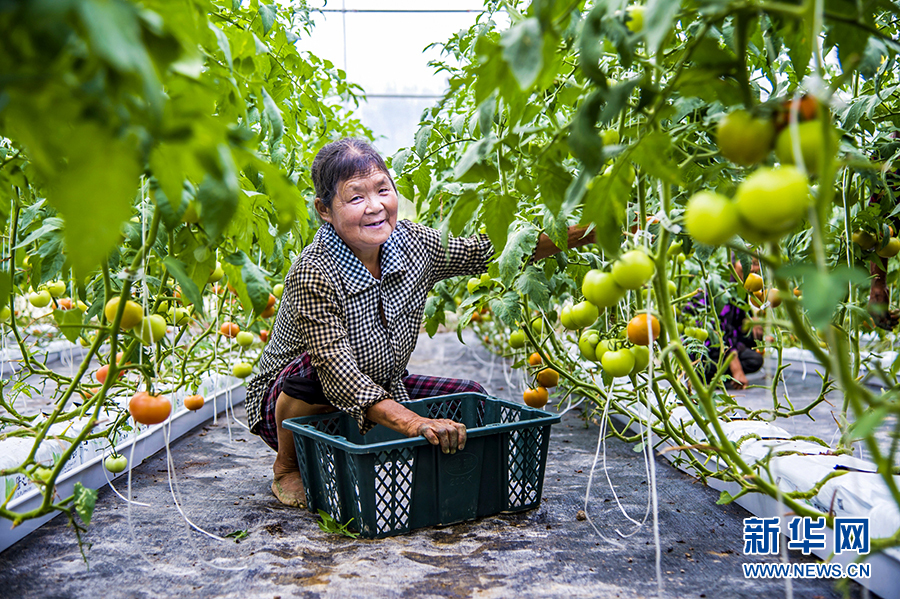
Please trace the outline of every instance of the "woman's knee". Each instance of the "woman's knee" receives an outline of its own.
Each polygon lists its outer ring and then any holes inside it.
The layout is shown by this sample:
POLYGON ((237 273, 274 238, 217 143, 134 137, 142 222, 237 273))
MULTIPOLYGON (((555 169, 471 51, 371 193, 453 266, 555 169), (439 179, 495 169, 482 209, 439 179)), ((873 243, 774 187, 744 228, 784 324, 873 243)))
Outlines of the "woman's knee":
POLYGON ((286 419, 329 413, 336 411, 335 407, 329 404, 311 404, 299 399, 289 396, 282 391, 276 400, 275 411, 275 419, 279 423, 286 419))

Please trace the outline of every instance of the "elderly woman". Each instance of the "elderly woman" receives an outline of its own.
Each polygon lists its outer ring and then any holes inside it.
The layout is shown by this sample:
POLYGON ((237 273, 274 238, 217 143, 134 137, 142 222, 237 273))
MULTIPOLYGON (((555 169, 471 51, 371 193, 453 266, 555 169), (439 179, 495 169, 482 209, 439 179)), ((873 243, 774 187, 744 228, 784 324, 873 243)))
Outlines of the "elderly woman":
MULTIPOLYGON (((409 437, 422 436, 448 454, 465 448, 466 426, 454 421, 421 417, 403 406, 403 401, 458 392, 485 392, 475 381, 409 375, 405 368, 417 341, 428 292, 440 279, 483 272, 494 251, 487 236, 451 239, 445 249, 439 231, 408 221, 397 221, 398 192, 383 160, 373 148, 361 140, 343 139, 322 147, 312 165, 316 212, 324 223, 286 275, 284 292, 272 335, 260 362, 260 373, 248 384, 246 404, 251 430, 276 451, 272 489, 279 502, 303 508, 306 500, 291 432, 280 426, 285 419, 342 410, 355 418, 362 434, 376 425, 384 425, 409 437)), ((559 251, 546 237, 541 237, 534 258, 544 257, 559 251)), ((592 241, 575 227, 570 232, 571 246, 592 241)))

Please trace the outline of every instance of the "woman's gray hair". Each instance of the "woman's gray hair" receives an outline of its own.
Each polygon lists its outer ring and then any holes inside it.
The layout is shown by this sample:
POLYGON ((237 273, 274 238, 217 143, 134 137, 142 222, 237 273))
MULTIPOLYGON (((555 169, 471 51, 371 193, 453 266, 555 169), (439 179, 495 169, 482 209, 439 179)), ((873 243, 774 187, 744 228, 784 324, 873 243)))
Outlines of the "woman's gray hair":
POLYGON ((325 145, 317 154, 312 165, 311 174, 315 190, 316 196, 325 208, 330 210, 333 199, 340 184, 354 177, 365 174, 373 170, 378 170, 386 174, 396 193, 396 187, 383 159, 377 151, 364 140, 353 138, 344 138, 325 145))

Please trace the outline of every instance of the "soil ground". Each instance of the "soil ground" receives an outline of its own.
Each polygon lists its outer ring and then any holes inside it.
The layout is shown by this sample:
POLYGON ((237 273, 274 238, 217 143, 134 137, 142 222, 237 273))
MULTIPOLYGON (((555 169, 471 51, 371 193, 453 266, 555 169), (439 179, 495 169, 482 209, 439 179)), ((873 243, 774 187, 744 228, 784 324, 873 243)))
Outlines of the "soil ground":
MULTIPOLYGON (((751 515, 737 505, 716 506, 719 493, 674 468, 663 457, 656 460, 663 593, 658 590, 652 513, 643 525, 635 526, 619 509, 601 467, 587 488, 598 440, 598 427, 586 424, 573 409, 552 430, 541 507, 527 512, 498 515, 447 527, 428 528, 380 540, 357 540, 321 531, 316 514, 279 505, 270 492, 273 452, 257 437, 222 415, 173 443, 171 449, 184 512, 197 526, 215 535, 246 534, 240 539, 217 540, 188 528, 175 506, 168 485, 165 451, 133 469, 132 498, 150 506, 128 506, 108 488, 102 488, 86 540, 90 545, 85 563, 66 520, 58 517, 0 555, 0 596, 14 598, 111 598, 218 597, 249 599, 341 597, 378 598, 546 597, 551 598, 719 597, 746 598, 789 596, 784 581, 744 579, 741 563, 774 560, 743 555, 742 519, 751 515), (578 518, 588 495, 587 519, 578 518)), ((409 371, 480 380, 494 396, 520 401, 521 395, 508 369, 470 336, 462 346, 454 334, 441 334, 432 339, 422 335, 409 371)), ((607 473, 628 516, 640 522, 647 511, 649 488, 643 457, 627 444, 611 439, 606 446, 607 473)), ((794 580, 791 591, 796 598, 865 597, 867 593, 854 582, 840 588, 831 580, 794 580)), ((817 392, 816 376, 801 377, 792 371, 791 397, 796 402, 817 392)), ((746 401, 766 402, 762 390, 741 391, 746 401)), ((123 477, 115 485, 124 494, 127 489, 123 477)), ((793 552, 790 561, 812 561, 793 552)), ((236 417, 245 422, 242 408, 236 417)))

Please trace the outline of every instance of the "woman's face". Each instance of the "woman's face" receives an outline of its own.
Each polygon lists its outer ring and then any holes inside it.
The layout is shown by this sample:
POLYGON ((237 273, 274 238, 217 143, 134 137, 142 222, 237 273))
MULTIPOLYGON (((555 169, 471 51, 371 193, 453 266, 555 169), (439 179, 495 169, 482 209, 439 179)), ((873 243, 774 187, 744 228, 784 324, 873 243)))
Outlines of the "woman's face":
POLYGON ((398 197, 390 178, 381 170, 373 169, 367 172, 339 183, 330 208, 325 208, 320 201, 316 200, 316 207, 321 218, 332 225, 338 235, 351 250, 366 264, 367 259, 377 258, 380 247, 389 237, 396 226, 398 207, 398 197))

